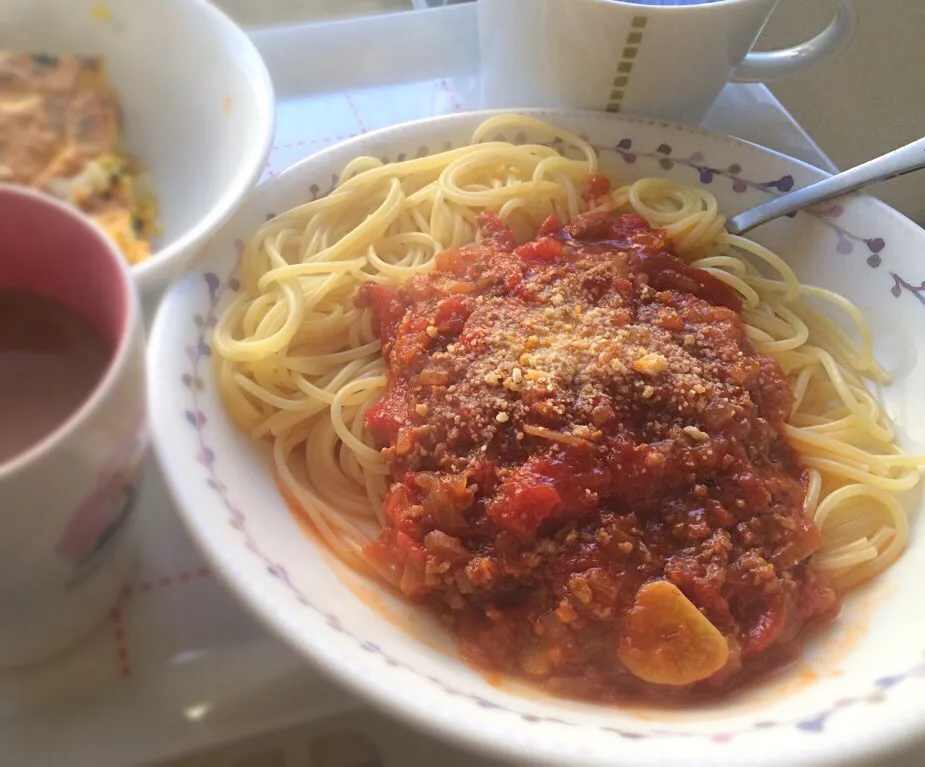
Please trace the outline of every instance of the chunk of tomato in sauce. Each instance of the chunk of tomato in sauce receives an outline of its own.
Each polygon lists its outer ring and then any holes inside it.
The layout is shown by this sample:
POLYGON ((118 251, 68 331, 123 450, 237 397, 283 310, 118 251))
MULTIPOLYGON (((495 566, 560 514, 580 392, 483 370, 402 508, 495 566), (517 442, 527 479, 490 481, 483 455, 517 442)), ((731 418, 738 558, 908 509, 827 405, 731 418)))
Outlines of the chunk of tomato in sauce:
POLYGON ((564 245, 558 240, 551 237, 542 237, 529 242, 516 248, 514 252, 515 255, 527 261, 544 262, 553 262, 557 260, 564 254, 565 250, 564 245))
POLYGON ((395 386, 389 396, 385 397, 374 404, 367 410, 364 416, 365 422, 377 444, 384 446, 393 443, 397 437, 400 430, 409 417, 408 407, 403 385, 399 382, 395 386))
POLYGON ((611 181, 605 176, 601 174, 592 174, 587 180, 581 195, 584 200, 594 207, 597 201, 610 193, 612 186, 611 181))
POLYGON ((500 488, 486 509, 487 517, 503 528, 525 539, 532 538, 542 523, 556 514, 563 500, 550 478, 525 472, 519 472, 517 477, 504 483, 500 488))
POLYGON ((761 654, 779 639, 785 628, 789 623, 787 607, 781 595, 777 594, 762 601, 755 611, 754 615, 750 623, 742 627, 742 651, 744 656, 761 654))
POLYGON ((695 268, 689 265, 680 258, 665 250, 656 249, 632 250, 627 261, 633 270, 647 275, 650 285, 657 290, 675 290, 690 293, 716 306, 723 306, 737 312, 741 311, 741 301, 728 285, 704 270, 695 268))
POLYGON ((481 245, 489 246, 498 251, 511 253, 516 246, 515 235, 497 214, 484 211, 477 218, 478 235, 477 242, 481 245))
POLYGON ((473 310, 473 303, 471 299, 460 296, 453 296, 439 301, 434 315, 433 323, 440 332, 447 332, 455 334, 459 334, 473 310))
POLYGON ((497 488, 496 494, 486 509, 486 514, 501 527, 525 540, 535 537, 543 523, 551 519, 561 519, 586 513, 596 507, 600 492, 608 488, 612 480, 610 471, 591 454, 581 448, 569 448, 531 457, 497 488))
POLYGON ((361 306, 369 306, 377 316, 383 314, 387 309, 390 302, 394 296, 394 292, 390 289, 373 282, 365 282, 360 286, 357 298, 357 304, 361 306))
POLYGON ((560 232, 562 228, 560 220, 555 214, 551 214, 541 224, 537 232, 537 237, 551 236, 560 232))
POLYGON ((442 251, 436 255, 434 263, 435 267, 435 273, 445 272, 466 279, 475 279, 483 269, 485 260, 493 255, 494 251, 489 247, 481 245, 469 245, 459 248, 454 248, 442 251))
POLYGON ((380 334, 384 347, 388 348, 395 339, 399 325, 405 314, 406 308, 404 303, 394 290, 372 282, 366 282, 360 286, 356 299, 356 304, 361 307, 368 306, 372 311, 374 316, 380 327, 380 334))
MULTIPOLYGON (((643 218, 634 214, 623 214, 615 216, 606 210, 583 215, 573 220, 565 229, 568 237, 585 242, 599 242, 609 244, 620 250, 627 250, 639 246, 635 241, 635 236, 658 234, 658 230, 653 230, 643 218)), ((652 245, 656 244, 654 239, 652 245)))

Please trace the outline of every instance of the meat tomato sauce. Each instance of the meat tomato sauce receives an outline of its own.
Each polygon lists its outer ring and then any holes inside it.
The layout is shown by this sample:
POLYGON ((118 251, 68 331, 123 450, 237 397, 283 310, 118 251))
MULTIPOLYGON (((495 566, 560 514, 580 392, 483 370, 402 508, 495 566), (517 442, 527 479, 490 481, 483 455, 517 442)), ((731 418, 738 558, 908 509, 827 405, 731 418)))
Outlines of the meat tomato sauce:
MULTIPOLYGON (((805 475, 782 430, 794 398, 775 360, 755 353, 745 335, 738 298, 723 282, 677 258, 665 236, 637 216, 591 212, 562 227, 547 220, 534 240, 520 246, 496 216, 482 214, 478 244, 442 253, 432 273, 414 277, 394 291, 369 283, 358 298, 377 312, 389 374, 387 393, 365 416, 395 480, 385 501, 386 526, 365 553, 390 572, 404 595, 433 609, 454 632, 467 659, 483 668, 530 678, 554 693, 604 701, 638 698, 681 700, 721 693, 796 655, 809 628, 835 613, 837 598, 829 583, 809 566, 821 534, 803 514, 805 475), (682 663, 658 654, 677 632, 665 623, 672 615, 708 619, 690 635, 725 643, 718 664, 690 683, 653 683, 650 679, 689 680, 668 667, 642 674, 633 662, 682 663), (651 598, 641 603, 645 584, 667 581, 682 604, 661 615, 651 598)), ((688 664, 693 644, 679 655, 688 664)))

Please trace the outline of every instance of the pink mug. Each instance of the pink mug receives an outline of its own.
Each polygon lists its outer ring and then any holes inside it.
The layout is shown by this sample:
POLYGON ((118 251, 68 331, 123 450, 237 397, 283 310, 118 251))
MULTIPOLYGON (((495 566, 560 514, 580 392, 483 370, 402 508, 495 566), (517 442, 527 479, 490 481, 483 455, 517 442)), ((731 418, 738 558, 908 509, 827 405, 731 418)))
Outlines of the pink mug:
MULTIPOLYGON (((66 648, 97 626, 111 612, 131 574, 135 548, 132 513, 147 442, 143 323, 135 286, 118 247, 93 223, 71 207, 29 190, 0 184, 0 287, 34 292, 68 306, 93 326, 109 351, 104 373, 85 401, 44 438, 0 464, 0 668, 32 663, 66 648)), ((9 401, 0 407, 16 407, 9 401)))

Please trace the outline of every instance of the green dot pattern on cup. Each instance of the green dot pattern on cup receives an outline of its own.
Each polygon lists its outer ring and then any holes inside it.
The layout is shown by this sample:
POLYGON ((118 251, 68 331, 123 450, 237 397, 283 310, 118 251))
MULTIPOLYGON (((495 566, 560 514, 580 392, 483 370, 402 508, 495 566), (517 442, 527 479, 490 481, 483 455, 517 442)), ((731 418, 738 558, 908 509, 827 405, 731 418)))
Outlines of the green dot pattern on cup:
POLYGON ((613 85, 606 111, 616 113, 621 112, 621 106, 640 46, 643 40, 643 31, 647 24, 649 18, 645 16, 634 16, 631 22, 631 31, 627 34, 621 59, 617 67, 617 73, 613 81, 613 85))

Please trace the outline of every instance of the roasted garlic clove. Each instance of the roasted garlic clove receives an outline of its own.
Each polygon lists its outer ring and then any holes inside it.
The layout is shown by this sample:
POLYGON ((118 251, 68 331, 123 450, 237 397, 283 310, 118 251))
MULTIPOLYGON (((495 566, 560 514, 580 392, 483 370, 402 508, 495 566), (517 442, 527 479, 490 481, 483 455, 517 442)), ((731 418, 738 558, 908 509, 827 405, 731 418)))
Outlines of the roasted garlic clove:
POLYGON ((683 686, 708 678, 724 666, 729 656, 728 643, 723 635, 676 586, 666 581, 653 581, 642 586, 636 594, 634 606, 629 613, 625 630, 618 640, 618 656, 632 674, 650 683, 675 686, 683 686))

